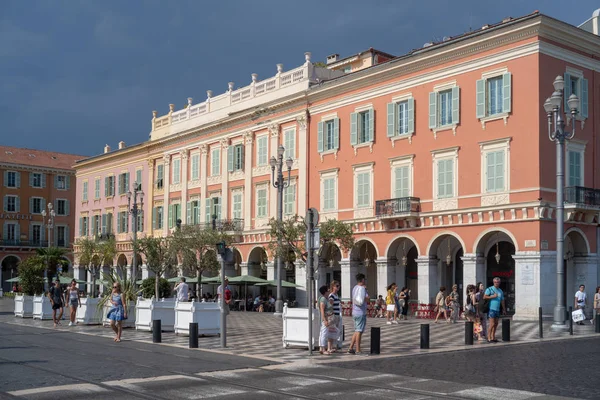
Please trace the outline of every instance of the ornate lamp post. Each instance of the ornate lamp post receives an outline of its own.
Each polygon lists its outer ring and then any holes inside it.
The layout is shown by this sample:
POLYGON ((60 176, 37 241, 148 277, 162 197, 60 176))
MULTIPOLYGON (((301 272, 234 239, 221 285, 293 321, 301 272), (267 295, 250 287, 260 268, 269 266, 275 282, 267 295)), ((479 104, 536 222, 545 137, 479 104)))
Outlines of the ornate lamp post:
POLYGON ((137 253, 136 248, 138 225, 138 215, 143 212, 143 196, 144 194, 141 188, 141 183, 134 182, 133 195, 131 191, 127 191, 128 205, 128 211, 132 218, 132 237, 133 247, 132 270, 132 282, 134 289, 136 288, 137 272, 137 253), (139 206, 138 203, 138 195, 139 197, 139 206))
MULTIPOLYGON (((46 225, 48 232, 48 239, 47 246, 48 250, 52 246, 51 235, 52 230, 54 226, 54 221, 56 214, 53 209, 53 205, 50 201, 47 205, 48 211, 47 213, 45 209, 41 212, 43 219, 43 224, 46 225)), ((44 290, 47 291, 48 289, 48 258, 46 261, 46 267, 44 271, 44 290)))
MULTIPOLYGON (((291 176, 291 168, 294 161, 289 157, 285 162, 288 173, 287 180, 284 179, 283 168, 285 148, 281 144, 278 148, 278 154, 276 159, 273 155, 270 160, 270 164, 272 171, 272 181, 274 188, 276 188, 278 192, 277 213, 277 219, 280 227, 283 219, 283 193, 285 188, 289 187, 291 176)), ((276 271, 277 273, 277 296, 275 306, 275 316, 282 316, 283 310, 282 288, 281 283, 282 279, 281 275, 282 271, 282 261, 280 253, 282 245, 280 233, 278 240, 278 250, 276 271)))
POLYGON ((546 111, 548 120, 548 131, 549 139, 556 143, 556 183, 557 187, 556 204, 556 270, 557 288, 556 303, 553 314, 553 323, 551 329, 556 330, 567 330, 565 313, 566 307, 564 302, 565 286, 564 278, 565 274, 564 259, 564 167, 564 162, 565 142, 573 138, 575 134, 575 118, 580 106, 580 101, 576 95, 572 94, 567 101, 573 123, 571 132, 565 132, 565 122, 562 117, 561 108, 563 101, 564 80, 562 76, 557 76, 553 82, 554 90, 551 96, 544 102, 544 110, 546 111))

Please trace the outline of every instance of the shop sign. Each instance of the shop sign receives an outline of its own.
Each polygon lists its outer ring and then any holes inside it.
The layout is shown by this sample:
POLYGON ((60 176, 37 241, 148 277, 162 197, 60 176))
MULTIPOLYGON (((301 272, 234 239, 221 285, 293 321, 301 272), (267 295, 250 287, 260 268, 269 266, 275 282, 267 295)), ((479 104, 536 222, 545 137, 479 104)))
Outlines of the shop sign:
POLYGON ((0 219, 17 220, 32 220, 34 217, 30 214, 25 214, 5 213, 0 213, 0 219))

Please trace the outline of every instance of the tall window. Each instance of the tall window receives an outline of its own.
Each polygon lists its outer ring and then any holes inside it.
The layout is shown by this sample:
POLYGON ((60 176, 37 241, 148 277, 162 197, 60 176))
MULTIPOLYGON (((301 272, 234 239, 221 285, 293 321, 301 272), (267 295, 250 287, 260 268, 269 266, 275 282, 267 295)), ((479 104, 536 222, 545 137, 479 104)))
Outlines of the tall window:
POLYGON ((173 160, 173 167, 172 174, 173 184, 178 184, 180 183, 181 171, 181 159, 178 158, 173 160))
POLYGON ((370 141, 369 129, 370 125, 370 111, 366 111, 358 113, 358 131, 357 144, 365 143, 370 141))
POLYGON ((332 150, 335 150, 339 148, 339 118, 333 118, 328 120, 319 122, 318 125, 318 138, 317 142, 318 152, 324 152, 332 150))
POLYGON ((99 178, 96 178, 94 184, 94 199, 100 199, 100 187, 101 183, 99 178))
POLYGON ((31 186, 35 188, 41 188, 43 187, 42 180, 42 174, 40 173, 31 173, 31 186))
POLYGON ((284 138, 285 156, 284 154, 285 159, 291 158, 294 159, 296 158, 295 145, 295 129, 289 129, 284 131, 284 138))
POLYGON ((163 229, 164 220, 163 213, 163 206, 158 206, 154 208, 154 220, 153 229, 157 230, 162 229, 163 229))
POLYGON ((64 216, 68 215, 69 209, 69 205, 67 200, 63 199, 57 199, 56 204, 56 214, 60 216, 64 216))
POLYGON ((262 136, 257 138, 257 166, 267 165, 268 161, 268 136, 262 136))
POLYGON ((371 205, 370 200, 370 193, 371 189, 370 178, 371 175, 370 172, 359 172, 356 176, 356 189, 357 203, 357 207, 367 207, 371 205))
POLYGON ((399 166, 394 169, 394 198, 402 198, 410 196, 410 178, 409 174, 410 170, 410 167, 406 165, 407 166, 399 166))
POLYGON ((220 175, 220 156, 221 150, 220 148, 216 148, 211 151, 211 176, 216 176, 220 175))
POLYGON ((443 159, 437 161, 437 186, 438 190, 437 197, 439 198, 454 197, 454 159, 443 159))
POLYGON ((334 143, 335 131, 334 120, 330 120, 325 122, 325 134, 323 146, 324 150, 325 151, 334 149, 334 143))
POLYGON ((495 77, 487 80, 488 97, 487 102, 489 115, 499 114, 503 112, 503 83, 501 75, 500 77, 495 77))
POLYGON ((259 188, 257 191, 257 210, 256 217, 259 218, 266 218, 267 216, 267 189, 265 188, 259 188))
POLYGON ((43 199, 38 197, 35 197, 31 198, 31 203, 30 212, 33 214, 40 214, 41 212, 44 208, 43 199))
POLYGON ((92 216, 91 221, 91 233, 92 235, 101 234, 102 232, 101 215, 95 214, 97 215, 92 216))
POLYGON ((5 222, 4 225, 3 240, 6 242, 16 242, 19 238, 19 226, 17 223, 9 222, 5 222))
POLYGON ((66 232, 66 227, 64 226, 57 226, 56 233, 57 237, 56 238, 56 243, 58 247, 66 247, 68 243, 67 244, 68 240, 66 232))
POLYGON ((323 205, 324 210, 327 211, 335 210, 335 194, 336 196, 335 189, 336 179, 333 177, 329 178, 325 178, 323 181, 323 196, 324 200, 323 205))
POLYGON ((88 181, 84 181, 82 185, 82 201, 88 201, 88 181))
POLYGON ((443 126, 452 124, 452 94, 451 90, 446 90, 438 93, 439 98, 439 103, 440 107, 439 116, 440 126, 443 126))
POLYGON ((285 215, 294 215, 296 196, 296 184, 292 184, 284 189, 284 210, 283 210, 285 215))
POLYGON ((63 175, 57 175, 56 178, 56 188, 60 190, 64 190, 68 189, 68 181, 67 176, 63 175))
POLYGON ((81 216, 79 220, 79 236, 88 236, 88 217, 86 216, 81 216))
POLYGON ((232 214, 233 219, 241 219, 242 217, 242 193, 236 191, 233 195, 232 214))
POLYGON ((409 133, 408 130, 408 101, 402 101, 397 103, 398 121, 398 134, 400 135, 409 133))
POLYGON ((429 97, 429 128, 435 130, 439 128, 450 128, 454 129, 459 122, 460 114, 460 88, 455 86, 449 89, 444 88, 434 92, 430 92, 429 97))
POLYGON ((243 170, 244 166, 244 148, 243 144, 236 144, 236 145, 229 147, 227 152, 228 160, 228 171, 231 172, 243 170))
POLYGON ((14 188, 18 187, 17 182, 17 177, 20 173, 13 171, 9 171, 5 172, 5 186, 12 188, 14 188))
POLYGON ((128 212, 126 211, 119 211, 117 215, 118 220, 117 229, 117 233, 127 233, 128 231, 129 226, 128 219, 128 212))
POLYGON ((580 151, 576 151, 568 150, 568 186, 582 186, 582 154, 580 151))
POLYGON ((200 155, 196 153, 197 154, 192 154, 191 159, 191 180, 198 180, 199 178, 199 165, 200 155))
POLYGON ((127 193, 129 186, 129 173, 127 172, 125 173, 121 173, 118 177, 118 191, 119 195, 123 195, 127 193))
POLYGON ((112 176, 109 176, 105 177, 105 197, 110 197, 115 195, 115 177, 111 175, 112 176))
POLYGON ((141 169, 137 169, 136 172, 136 180, 135 182, 137 186, 136 188, 137 190, 141 190, 142 182, 142 171, 141 169))
POLYGON ((32 225, 31 232, 31 236, 30 240, 35 244, 40 244, 42 240, 42 226, 40 225, 32 225))
POLYGON ((164 180, 164 165, 162 164, 158 165, 157 166, 157 172, 156 170, 157 175, 156 184, 156 188, 160 190, 161 189, 163 188, 164 180))
POLYGON ((505 191, 505 153, 503 149, 499 151, 490 151, 486 153, 486 192, 490 192, 505 191))
POLYGON ((4 211, 7 212, 20 212, 20 206, 19 197, 17 196, 11 195, 7 195, 5 196, 4 197, 4 211))

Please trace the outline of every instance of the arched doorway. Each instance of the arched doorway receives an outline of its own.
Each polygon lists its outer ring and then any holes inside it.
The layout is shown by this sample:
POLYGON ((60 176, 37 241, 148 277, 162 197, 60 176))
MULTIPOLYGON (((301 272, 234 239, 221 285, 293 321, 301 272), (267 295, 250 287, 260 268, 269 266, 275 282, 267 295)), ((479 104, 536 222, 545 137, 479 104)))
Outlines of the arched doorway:
MULTIPOLYGON (((566 232, 564 242, 564 261, 565 269, 564 280, 565 290, 563 294, 563 301, 567 308, 572 305, 575 292, 578 291, 581 284, 585 285, 588 277, 585 258, 590 255, 589 244, 583 232, 576 228, 571 228, 566 232), (584 264, 582 269, 580 264, 584 264)), ((588 298, 592 298, 591 294, 594 293, 595 287, 587 288, 588 298)), ((591 302, 588 299, 588 304, 591 302)))
POLYGON ((12 291, 13 284, 10 282, 5 282, 8 280, 14 278, 18 276, 18 265, 21 260, 18 256, 10 255, 4 258, 1 263, 2 273, 1 275, 2 279, 1 286, 3 292, 8 292, 12 291))
POLYGON ((416 260, 418 257, 418 249, 414 240, 409 237, 400 237, 395 239, 390 245, 387 252, 388 266, 394 266, 394 272, 391 279, 395 281, 400 288, 405 287, 410 290, 410 298, 416 302, 418 298, 418 269, 416 260))
MULTIPOLYGON (((464 254, 464 247, 462 239, 453 232, 447 232, 439 235, 430 243, 428 255, 432 259, 438 259, 438 269, 437 286, 445 286, 448 294, 453 285, 457 284, 459 289, 458 292, 461 293, 461 303, 463 302, 462 295, 464 286, 463 277, 464 274, 462 257, 464 254)), ((434 292, 430 288, 430 297, 434 292)), ((434 288, 435 292, 440 288, 434 288)))
MULTIPOLYGON (((326 284, 326 285, 330 286, 331 282, 335 280, 341 283, 342 278, 341 271, 341 265, 342 253, 336 243, 327 243, 322 246, 319 255, 319 262, 318 260, 319 269, 323 269, 323 276, 319 284, 322 285, 326 284)), ((337 293, 340 297, 343 297, 341 291, 337 293)), ((345 297, 349 297, 349 293, 348 295, 345 297)))
MULTIPOLYGON (((378 257, 377 249, 371 241, 363 239, 356 242, 356 243, 351 251, 350 260, 359 262, 358 268, 358 272, 365 274, 367 281, 367 290, 371 298, 372 299, 376 299, 378 294, 377 265, 376 261, 378 257)), ((351 277, 352 280, 355 277, 351 277)))
MULTIPOLYGON (((266 251, 264 247, 259 246, 252 249, 249 255, 247 266, 248 271, 248 275, 258 277, 267 280, 267 268, 268 256, 266 251)), ((253 297, 254 297, 260 294, 267 295, 269 291, 273 289, 266 286, 257 287, 257 286, 248 287, 249 294, 251 292, 253 297)))
POLYGON ((497 241, 486 253, 486 263, 487 267, 486 280, 486 287, 492 286, 494 277, 501 277, 501 282, 500 287, 503 291, 505 295, 506 312, 511 315, 515 313, 515 298, 516 294, 515 263, 513 256, 515 253, 515 247, 512 242, 504 241, 497 241))

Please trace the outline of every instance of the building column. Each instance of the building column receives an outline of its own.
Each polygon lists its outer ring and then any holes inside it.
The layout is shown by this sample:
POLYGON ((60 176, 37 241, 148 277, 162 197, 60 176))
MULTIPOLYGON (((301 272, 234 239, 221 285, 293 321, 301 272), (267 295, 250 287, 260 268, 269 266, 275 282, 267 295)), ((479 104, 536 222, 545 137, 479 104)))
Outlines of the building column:
POLYGON ((296 142, 298 145, 298 166, 297 197, 298 204, 297 213, 302 216, 307 208, 306 202, 307 192, 307 173, 308 169, 307 160, 307 120, 306 115, 296 118, 298 125, 298 133, 296 138, 296 142))
POLYGON ((419 303, 432 304, 439 289, 438 280, 438 259, 434 257, 424 256, 416 259, 418 271, 418 287, 419 303))
POLYGON ((483 282, 485 287, 486 277, 486 260, 484 256, 468 253, 463 255, 461 258, 463 262, 463 292, 461 298, 464 304, 466 304, 467 292, 466 288, 469 283, 475 285, 479 282, 483 282))
MULTIPOLYGON (((551 315, 556 304, 556 251, 524 251, 515 253, 512 257, 515 262, 515 313, 513 318, 516 320, 538 320, 538 309, 541 305, 544 315, 551 315)), ((567 296, 567 308, 569 305, 569 296, 567 296)))
POLYGON ((163 188, 164 193, 163 198, 163 234, 165 237, 169 235, 168 216, 169 205, 170 183, 170 155, 165 155, 163 159, 164 163, 164 167, 163 188))
MULTIPOLYGON (((277 159, 278 155, 277 154, 279 143, 279 127, 278 123, 273 125, 269 126, 270 139, 269 150, 270 157, 274 157, 277 159)), ((268 213, 270 218, 277 218, 277 201, 278 191, 271 183, 269 186, 269 200, 268 213)), ((285 161, 284 163, 284 172, 285 170, 285 161)), ((286 177, 285 173, 283 177, 286 177)), ((275 172, 277 175, 277 170, 275 172)))
POLYGON ((144 280, 155 275, 154 272, 150 271, 147 266, 146 264, 142 264, 141 269, 142 276, 142 280, 144 280))
POLYGON ((244 230, 247 231, 251 230, 252 226, 252 199, 253 195, 252 178, 253 142, 253 133, 249 131, 244 134, 245 141, 244 152, 245 152, 244 157, 244 203, 243 210, 244 226, 244 230))
POLYGON ((296 288, 296 300, 299 307, 308 307, 307 288, 307 274, 306 265, 301 262, 296 262, 295 271, 295 282, 299 287, 296 288))
POLYGON ((351 301, 351 292, 353 287, 356 283, 355 277, 358 272, 359 261, 356 261, 347 259, 343 259, 340 261, 341 273, 341 285, 342 293, 344 297, 340 300, 347 301, 351 301))
POLYGON ((267 280, 274 281, 278 280, 277 279, 277 274, 275 268, 275 263, 273 262, 267 262, 267 280))
POLYGON ((182 224, 185 224, 187 221, 187 198, 188 176, 188 170, 189 150, 183 150, 180 152, 181 160, 181 212, 181 216, 182 224))
POLYGON ((377 293, 373 294, 370 293, 371 298, 376 300, 378 294, 383 295, 387 293, 387 286, 393 282, 395 282, 395 264, 394 260, 390 260, 386 258, 379 258, 375 261, 377 270, 377 293))
MULTIPOLYGON (((144 231, 147 235, 151 235, 153 231, 154 225, 154 221, 153 219, 154 215, 153 211, 154 205, 154 193, 155 185, 154 181, 155 163, 153 159, 147 159, 148 173, 147 186, 145 189, 142 187, 146 196, 146 203, 145 201, 146 210, 143 210, 144 214, 144 231)), ((164 210, 163 213, 164 216, 164 210)))
POLYGON ((221 175, 222 179, 221 180, 222 184, 221 191, 221 219, 225 220, 229 220, 229 209, 228 205, 229 195, 228 184, 229 178, 228 163, 228 159, 229 139, 221 139, 221 169, 222 173, 221 175))
POLYGON ((240 264, 240 275, 249 275, 248 267, 248 263, 247 262, 243 262, 241 263, 240 264))
POLYGON ((205 144, 200 146, 201 153, 200 164, 200 205, 199 203, 200 211, 200 222, 205 221, 206 200, 207 194, 207 168, 208 170, 207 158, 208 146, 205 144))

